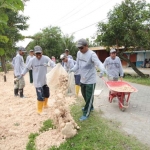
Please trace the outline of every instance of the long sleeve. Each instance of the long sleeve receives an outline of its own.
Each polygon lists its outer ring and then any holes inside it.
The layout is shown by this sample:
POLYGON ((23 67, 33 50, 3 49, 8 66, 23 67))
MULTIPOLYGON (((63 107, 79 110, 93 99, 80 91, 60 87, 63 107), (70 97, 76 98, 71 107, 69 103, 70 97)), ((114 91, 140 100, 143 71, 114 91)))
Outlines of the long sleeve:
POLYGON ((20 76, 20 67, 21 61, 20 57, 16 57, 15 60, 15 76, 17 76, 15 77, 20 76))
POLYGON ((79 69, 79 65, 78 52, 77 55, 76 63, 72 69, 70 70, 74 72, 75 72, 79 69))
POLYGON ((71 70, 74 66, 74 60, 69 58, 68 57, 68 62, 65 62, 64 64, 64 68, 67 72, 71 70))
POLYGON ((26 66, 28 63, 30 58, 29 57, 31 56, 27 56, 26 61, 26 66))
POLYGON ((70 61, 69 70, 71 70, 74 66, 74 60, 72 58, 70 61))
POLYGON ((92 54, 92 63, 93 61, 95 65, 99 68, 101 73, 107 72, 106 71, 103 64, 102 63, 98 58, 96 54, 94 54, 96 53, 92 54))
POLYGON ((21 74, 24 75, 32 68, 32 59, 30 59, 28 63, 27 63, 25 68, 21 74))
POLYGON ((107 60, 106 58, 103 64, 106 70, 107 64, 107 60))
POLYGON ((119 67, 120 77, 123 77, 124 74, 122 66, 120 59, 119 58, 120 63, 119 61, 120 69, 119 67))
POLYGON ((64 65, 65 66, 63 66, 66 71, 68 72, 68 69, 65 62, 64 65))
POLYGON ((48 66, 49 66, 53 68, 56 66, 55 62, 53 62, 49 57, 48 62, 48 66))

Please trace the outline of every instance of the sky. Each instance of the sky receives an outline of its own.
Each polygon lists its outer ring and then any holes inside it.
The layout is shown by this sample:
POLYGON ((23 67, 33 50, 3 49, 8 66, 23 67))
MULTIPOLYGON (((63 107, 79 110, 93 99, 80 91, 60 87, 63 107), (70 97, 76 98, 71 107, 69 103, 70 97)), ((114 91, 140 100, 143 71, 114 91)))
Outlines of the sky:
MULTIPOLYGON (((75 40, 78 40, 82 38, 90 38, 95 34, 97 29, 96 24, 97 22, 102 21, 106 22, 107 14, 108 12, 113 9, 113 8, 116 4, 120 4, 122 0, 29 0, 26 4, 24 11, 20 13, 26 16, 29 16, 31 18, 26 22, 29 26, 29 28, 25 31, 20 32, 25 36, 31 36, 38 32, 39 32, 44 28, 50 26, 56 26, 60 27, 63 34, 68 34, 70 35, 74 33, 75 40)), ((26 47, 31 40, 32 39, 26 39, 17 43, 17 46, 22 46, 26 47)), ((146 1, 150 3, 150 0, 146 1)))

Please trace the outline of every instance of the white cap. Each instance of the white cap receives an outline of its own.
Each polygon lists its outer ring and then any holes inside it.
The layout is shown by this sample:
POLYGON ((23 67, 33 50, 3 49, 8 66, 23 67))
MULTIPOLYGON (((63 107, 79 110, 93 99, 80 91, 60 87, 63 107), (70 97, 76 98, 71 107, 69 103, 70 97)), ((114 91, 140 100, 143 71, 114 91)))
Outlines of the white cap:
POLYGON ((117 51, 115 49, 111 49, 110 52, 111 53, 113 53, 117 51))
POLYGON ((37 45, 37 46, 34 47, 34 52, 37 53, 42 53, 42 48, 41 47, 37 45))
POLYGON ((67 57, 65 53, 64 53, 60 55, 60 58, 61 60, 67 57))

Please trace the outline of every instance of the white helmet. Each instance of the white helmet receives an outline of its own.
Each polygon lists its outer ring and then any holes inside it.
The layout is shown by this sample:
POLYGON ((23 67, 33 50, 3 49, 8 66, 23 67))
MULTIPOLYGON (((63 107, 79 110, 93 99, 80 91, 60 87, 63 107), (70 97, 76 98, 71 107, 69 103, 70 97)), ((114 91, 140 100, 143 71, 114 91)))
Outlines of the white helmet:
POLYGON ((60 55, 60 59, 63 60, 65 57, 66 59, 66 54, 64 53, 60 55))

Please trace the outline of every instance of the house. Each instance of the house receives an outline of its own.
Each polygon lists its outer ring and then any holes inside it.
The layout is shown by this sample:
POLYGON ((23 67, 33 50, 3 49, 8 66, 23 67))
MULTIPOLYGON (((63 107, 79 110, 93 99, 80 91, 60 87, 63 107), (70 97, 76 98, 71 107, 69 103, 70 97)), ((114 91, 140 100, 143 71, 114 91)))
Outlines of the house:
MULTIPOLYGON (((130 59, 131 62, 134 63, 135 66, 138 67, 144 67, 145 59, 150 60, 150 50, 143 50, 139 51, 132 51, 132 52, 130 51, 124 52, 124 56, 129 59, 130 59)), ((90 47, 89 49, 94 51, 97 55, 99 59, 103 62, 104 62, 104 61, 108 56, 109 58, 109 51, 107 51, 106 47, 98 46, 100 47, 90 47)), ((122 60, 121 61, 123 66, 126 67, 130 67, 128 63, 122 60)), ((119 50, 121 50, 125 47, 119 47, 119 50)))
POLYGON ((146 65, 150 59, 150 50, 142 50, 140 51, 126 52, 123 54, 127 56, 126 57, 130 58, 131 62, 133 62, 134 63, 136 67, 144 67, 144 63, 146 65), (144 61, 147 59, 147 62, 144 61))

